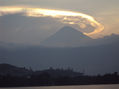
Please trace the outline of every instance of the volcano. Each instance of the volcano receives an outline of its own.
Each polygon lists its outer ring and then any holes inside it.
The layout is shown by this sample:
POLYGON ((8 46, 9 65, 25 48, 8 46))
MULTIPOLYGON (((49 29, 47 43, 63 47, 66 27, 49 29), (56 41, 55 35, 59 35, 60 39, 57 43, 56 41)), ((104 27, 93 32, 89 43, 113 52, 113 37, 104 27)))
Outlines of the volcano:
POLYGON ((41 46, 48 47, 78 47, 86 45, 86 44, 90 39, 91 41, 91 38, 85 35, 81 32, 69 26, 66 26, 62 28, 54 34, 45 40, 41 42, 41 46))

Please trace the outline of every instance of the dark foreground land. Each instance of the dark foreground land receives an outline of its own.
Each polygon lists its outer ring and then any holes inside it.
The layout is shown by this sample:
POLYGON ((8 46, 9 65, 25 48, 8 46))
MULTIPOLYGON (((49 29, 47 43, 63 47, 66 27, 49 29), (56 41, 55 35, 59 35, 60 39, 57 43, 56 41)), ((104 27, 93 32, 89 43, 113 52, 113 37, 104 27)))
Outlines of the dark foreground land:
POLYGON ((46 86, 63 85, 83 85, 100 84, 119 84, 119 76, 117 72, 103 75, 90 76, 84 75, 85 74, 79 72, 75 72, 71 69, 56 69, 50 68, 46 70, 38 71, 34 71, 31 69, 21 68, 17 67, 7 64, 0 64, 0 87, 15 87, 32 86, 46 86))

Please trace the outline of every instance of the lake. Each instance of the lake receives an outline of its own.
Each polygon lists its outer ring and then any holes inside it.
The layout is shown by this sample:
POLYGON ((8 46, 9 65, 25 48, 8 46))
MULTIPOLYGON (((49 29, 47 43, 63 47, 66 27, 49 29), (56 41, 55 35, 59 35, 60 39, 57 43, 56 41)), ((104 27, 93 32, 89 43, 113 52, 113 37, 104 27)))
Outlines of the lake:
POLYGON ((115 84, 113 85, 87 85, 73 86, 56 86, 42 87, 20 87, 16 88, 18 87, 12 88, 0 88, 1 89, 119 89, 119 84, 115 84))

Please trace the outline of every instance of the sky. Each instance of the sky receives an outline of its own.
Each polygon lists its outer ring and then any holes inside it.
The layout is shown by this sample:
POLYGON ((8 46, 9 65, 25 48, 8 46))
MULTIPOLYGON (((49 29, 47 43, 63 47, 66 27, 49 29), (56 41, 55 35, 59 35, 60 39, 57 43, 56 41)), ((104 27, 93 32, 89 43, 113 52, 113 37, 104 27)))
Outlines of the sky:
MULTIPOLYGON (((26 45, 32 45, 36 47, 37 49, 37 44, 39 48, 40 43, 58 31, 63 27, 68 25, 73 27, 89 36, 93 38, 98 38, 110 35, 114 33, 115 34, 119 34, 119 0, 0 0, 0 48, 2 44, 3 45, 10 45, 10 46, 15 44, 26 45)), ((74 66, 76 65, 78 69, 79 67, 79 63, 83 65, 80 66, 87 66, 87 68, 91 68, 87 71, 93 71, 93 67, 95 69, 94 73, 95 72, 99 70, 101 73, 104 68, 104 71, 118 71, 118 44, 116 44, 116 48, 112 43, 112 45, 114 48, 102 46, 101 50, 99 46, 97 50, 94 46, 94 49, 91 48, 84 50, 73 52, 71 50, 71 56, 69 50, 68 52, 63 51, 59 52, 52 51, 55 53, 50 52, 46 50, 46 51, 41 52, 43 56, 43 60, 41 55, 41 60, 39 60, 39 51, 36 53, 30 49, 29 50, 24 52, 20 51, 21 53, 13 52, 13 53, 12 57, 10 52, 10 54, 6 60, 4 60, 4 54, 3 57, 3 62, 7 61, 11 63, 13 62, 18 64, 22 64, 29 65, 30 62, 32 66, 33 65, 39 67, 39 65, 44 67, 48 66, 53 63, 55 63, 54 66, 55 66, 62 61, 64 61, 60 63, 65 66, 64 59, 69 61, 65 61, 65 63, 74 66), (112 58, 113 60, 114 63, 112 63, 112 58), (87 62, 87 59, 91 59, 89 60, 87 62), (46 56, 46 55, 50 55, 51 56, 46 56), (27 58, 28 60, 29 58, 29 63, 28 62, 27 58), (96 54, 95 52, 94 50, 96 50, 96 54), (27 53, 29 54, 25 54, 25 52, 27 53), (22 59, 21 61, 21 57, 23 57, 22 59), (81 61, 82 63, 78 62, 81 61), (63 54, 66 53, 66 55, 63 54), (51 59, 51 61, 48 60, 51 59), (28 55, 30 54, 31 56, 28 55), (25 55, 27 56, 22 56, 25 55), (83 60, 78 60, 81 59, 83 60)), ((102 41, 97 40, 97 44, 102 41)), ((6 58, 6 54, 5 52, 5 56, 6 58)))
MULTIPOLYGON (((79 12, 83 13, 92 17, 99 23, 103 26, 104 26, 104 30, 93 35, 92 37, 95 38, 106 36, 112 34, 112 33, 119 34, 119 24, 118 26, 119 20, 119 0, 29 0, 0 0, 0 7, 14 7, 14 8, 18 7, 27 8, 25 7, 33 8, 37 8, 54 9, 62 11, 70 11, 79 12)), ((33 43, 34 44, 39 44, 39 42, 43 40, 53 34, 59 29, 65 25, 68 25, 57 21, 57 18, 55 18, 55 19, 48 16, 46 17, 41 17, 37 18, 33 17, 22 16, 21 13, 14 14, 6 14, 2 16, 0 16, 0 41, 7 42, 25 43, 29 44, 33 43)), ((90 32, 94 30, 90 29, 86 30, 85 29, 80 31, 85 32, 90 32)), ((73 17, 72 19, 74 19, 73 17)))

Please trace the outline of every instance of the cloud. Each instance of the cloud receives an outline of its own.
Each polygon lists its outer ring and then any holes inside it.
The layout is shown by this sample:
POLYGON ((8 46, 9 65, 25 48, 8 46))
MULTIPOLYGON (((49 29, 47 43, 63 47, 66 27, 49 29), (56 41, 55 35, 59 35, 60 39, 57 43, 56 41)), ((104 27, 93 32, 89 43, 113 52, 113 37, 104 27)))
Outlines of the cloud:
MULTIPOLYGON (((17 41, 20 43, 26 42, 24 38, 22 38, 22 37, 26 36, 28 42, 32 43, 31 40, 34 41, 32 42, 36 41, 36 39, 40 40, 38 43, 42 40, 56 32, 58 29, 65 25, 69 25, 68 24, 75 27, 76 29, 77 27, 80 31, 89 33, 93 34, 101 32, 101 33, 97 35, 105 35, 110 33, 114 33, 114 29, 112 28, 118 28, 118 26, 114 26, 119 24, 110 24, 110 27, 108 24, 108 29, 107 26, 105 23, 107 22, 110 23, 109 22, 113 23, 115 19, 116 20, 117 20, 117 13, 115 14, 100 12, 96 13, 99 14, 95 17, 99 17, 98 15, 105 17, 107 17, 102 19, 102 20, 106 28, 105 29, 102 33, 101 31, 103 30, 103 25, 102 25, 98 22, 91 16, 78 12, 67 11, 48 9, 35 8, 21 7, 22 8, 17 7, 13 6, 15 7, 8 7, 6 10, 5 7, 2 7, 0 11, 0 18, 1 30, 4 29, 1 34, 2 40, 17 42, 17 41), (13 35, 17 33, 17 38, 19 35, 19 40, 16 41, 16 37, 13 35), (116 15, 116 18, 112 19, 111 18, 115 16, 116 15), (107 16, 107 14, 110 14, 110 16, 107 16), (31 35, 26 35, 26 33, 31 35), (5 38, 4 35, 7 35, 5 38), (20 37, 21 38, 23 39, 21 41, 20 37), (24 35, 24 36, 21 35, 25 34, 24 35), (80 16, 83 15, 82 17, 80 16), (8 33, 10 34, 5 34, 8 33), (112 16, 113 14, 114 16, 112 16), (95 32, 94 30, 95 28, 95 32), (39 35, 41 36, 38 36, 39 35), (28 39, 29 38, 31 39, 28 39)), ((116 21, 115 21, 115 23, 119 23, 116 21)), ((115 33, 117 32, 115 29, 115 33)))
POLYGON ((49 17, 45 17, 44 19, 44 17, 38 18, 31 17, 21 16, 21 13, 16 13, 18 14, 10 14, 2 16, 0 16, 0 41, 11 43, 26 44, 32 45, 36 45, 40 44, 40 40, 41 41, 48 37, 54 33, 61 27, 63 26, 63 24, 57 21, 56 20, 49 17))
POLYGON ((8 14, 12 14, 20 12, 24 12, 23 13, 24 16, 33 17, 51 17, 59 20, 60 22, 68 24, 72 24, 77 25, 81 28, 85 28, 87 26, 85 25, 90 25, 95 28, 95 30, 89 33, 83 33, 90 36, 91 35, 96 34, 102 31, 103 31, 104 27, 103 25, 96 21, 93 17, 86 14, 84 14, 80 12, 66 11, 60 10, 50 9, 36 8, 20 7, 1 7, 1 16, 7 13, 8 14))

